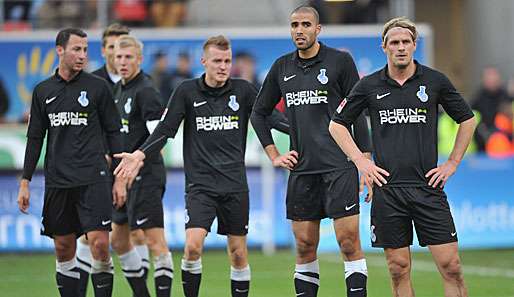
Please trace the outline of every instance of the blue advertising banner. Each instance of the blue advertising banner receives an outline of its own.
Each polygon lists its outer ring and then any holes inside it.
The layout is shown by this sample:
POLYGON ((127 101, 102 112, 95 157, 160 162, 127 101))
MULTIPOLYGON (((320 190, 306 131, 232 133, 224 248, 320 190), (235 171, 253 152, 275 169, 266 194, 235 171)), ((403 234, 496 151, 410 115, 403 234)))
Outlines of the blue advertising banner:
MULTIPOLYGON (((154 55, 158 52, 166 53, 170 62, 170 68, 174 67, 179 53, 183 52, 188 53, 191 58, 193 71, 196 76, 202 73, 202 67, 200 63, 203 42, 208 37, 213 35, 224 34, 231 39, 234 54, 243 51, 254 56, 257 64, 257 73, 262 80, 275 59, 295 49, 286 26, 277 28, 253 29, 211 29, 183 31, 154 29, 140 30, 134 30, 132 34, 140 38, 144 42, 143 63, 142 68, 149 73, 154 61, 154 55)), ((20 119, 24 112, 28 111, 34 85, 52 75, 59 61, 54 49, 56 31, 38 32, 22 33, 24 36, 3 34, 0 38, 0 51, 2 55, 0 62, 1 73, 0 78, 8 90, 11 104, 8 116, 10 120, 20 119)), ((385 57, 380 47, 381 41, 380 36, 381 26, 346 26, 323 28, 320 40, 330 46, 351 52, 361 75, 369 74, 385 65, 385 57)), ((88 50, 89 60, 88 70, 94 70, 104 64, 101 55, 101 32, 97 31, 88 32, 89 46, 88 50)), ((428 28, 421 26, 421 37, 418 42, 415 56, 420 62, 430 64, 430 50, 426 38, 430 32, 428 28)))

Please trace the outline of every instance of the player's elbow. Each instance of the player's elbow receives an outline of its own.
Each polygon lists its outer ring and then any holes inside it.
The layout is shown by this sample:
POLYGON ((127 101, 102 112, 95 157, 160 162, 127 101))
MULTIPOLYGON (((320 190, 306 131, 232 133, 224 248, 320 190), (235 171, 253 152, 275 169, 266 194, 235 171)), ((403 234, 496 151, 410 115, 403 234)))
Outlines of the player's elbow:
POLYGON ((328 126, 329 132, 333 138, 340 137, 342 133, 341 132, 346 128, 342 125, 336 122, 332 121, 330 121, 329 128, 328 126))

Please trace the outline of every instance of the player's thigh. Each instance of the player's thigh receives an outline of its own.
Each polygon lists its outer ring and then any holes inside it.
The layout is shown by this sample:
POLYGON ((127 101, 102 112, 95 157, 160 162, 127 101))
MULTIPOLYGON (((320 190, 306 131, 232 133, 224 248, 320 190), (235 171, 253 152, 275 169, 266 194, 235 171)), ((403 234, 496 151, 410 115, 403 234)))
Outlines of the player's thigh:
POLYGON ((217 213, 216 213, 218 220, 218 234, 227 235, 238 235, 242 236, 248 234, 249 206, 249 197, 248 192, 239 192, 235 193, 231 193, 227 194, 221 199, 217 201, 217 213))
POLYGON ((193 228, 202 228, 209 232, 212 224, 216 216, 216 210, 217 206, 216 197, 214 194, 198 191, 194 191, 185 194, 185 226, 186 230, 193 228))
POLYGON ((111 231, 112 213, 112 186, 110 182, 98 183, 80 187, 81 191, 78 206, 77 204, 77 209, 83 230, 87 233, 91 231, 104 231, 108 232, 111 231))
POLYGON ((163 205, 162 201, 165 187, 162 185, 146 185, 141 186, 137 186, 130 190, 129 198, 127 208, 128 219, 131 230, 155 228, 164 228, 164 222, 163 205))
POLYGON ((323 204, 325 192, 321 174, 291 174, 288 181, 286 201, 287 219, 295 221, 309 221, 320 220, 326 217, 325 209, 323 204))
POLYGON ((335 219, 333 223, 337 241, 340 243, 346 240, 350 240, 353 242, 359 241, 359 216, 360 215, 356 214, 351 216, 346 216, 335 219))
POLYGON ((79 193, 73 189, 49 188, 45 188, 44 201, 42 215, 42 223, 41 234, 51 237, 65 235, 73 234, 80 236, 83 232, 80 222, 79 216, 76 207, 79 193))
POLYGON ((392 187, 375 187, 371 210, 371 219, 370 234, 373 247, 392 248, 399 248, 406 247, 412 244, 413 239, 412 220, 408 204, 401 189, 392 187))
POLYGON ((310 249, 317 249, 319 241, 319 236, 320 220, 314 220, 312 221, 292 221, 292 228, 293 232, 296 242, 297 246, 305 246, 310 249))
POLYGON ((414 224, 419 242, 421 246, 443 244, 458 241, 457 234, 447 197, 443 190, 439 189, 428 187, 423 187, 411 188, 413 199, 413 208, 412 213, 414 224))
POLYGON ((152 228, 144 229, 144 236, 145 234, 147 244, 150 249, 154 255, 157 254, 157 255, 161 254, 166 253, 169 251, 165 237, 164 230, 164 228, 156 227, 152 228))
POLYGON ((356 215, 360 213, 359 196, 359 181, 358 172, 355 166, 347 169, 333 171, 322 175, 324 187, 324 193, 323 197, 324 205, 324 210, 328 217, 335 219, 343 217, 347 217, 356 215))
POLYGON ((393 275, 400 275, 406 272, 410 272, 411 268, 411 253, 409 247, 403 247, 401 248, 385 248, 384 253, 386 257, 386 261, 390 272, 393 275))
POLYGON ((436 245, 429 245, 428 247, 437 266, 440 271, 443 271, 453 264, 460 266, 460 258, 458 252, 458 246, 457 242, 453 242, 444 244, 436 245))
POLYGON ((111 241, 111 245, 114 250, 119 254, 124 254, 132 249, 130 238, 130 230, 128 224, 122 224, 112 223, 111 241))

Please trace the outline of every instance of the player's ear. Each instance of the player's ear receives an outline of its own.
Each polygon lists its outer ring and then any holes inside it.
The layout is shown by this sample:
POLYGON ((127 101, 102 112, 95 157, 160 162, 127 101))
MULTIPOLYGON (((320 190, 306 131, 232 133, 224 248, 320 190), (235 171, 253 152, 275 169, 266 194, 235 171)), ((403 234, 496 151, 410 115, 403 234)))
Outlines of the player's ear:
POLYGON ((201 63, 204 67, 206 65, 206 61, 205 54, 202 54, 201 59, 201 63))
POLYGON ((64 51, 64 47, 63 47, 59 45, 57 46, 56 47, 56 52, 59 57, 63 55, 64 51))
POLYGON ((321 24, 318 23, 316 26, 316 35, 319 35, 321 31, 321 24))

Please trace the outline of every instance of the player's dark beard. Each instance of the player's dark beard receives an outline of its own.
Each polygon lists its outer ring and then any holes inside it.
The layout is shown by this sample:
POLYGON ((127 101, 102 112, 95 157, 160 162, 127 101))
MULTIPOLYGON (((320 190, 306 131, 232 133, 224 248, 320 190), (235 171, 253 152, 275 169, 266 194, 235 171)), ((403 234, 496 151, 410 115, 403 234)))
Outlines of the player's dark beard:
POLYGON ((302 51, 306 51, 310 49, 316 42, 316 40, 313 41, 304 48, 301 48, 297 47, 297 50, 302 51))

